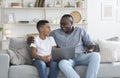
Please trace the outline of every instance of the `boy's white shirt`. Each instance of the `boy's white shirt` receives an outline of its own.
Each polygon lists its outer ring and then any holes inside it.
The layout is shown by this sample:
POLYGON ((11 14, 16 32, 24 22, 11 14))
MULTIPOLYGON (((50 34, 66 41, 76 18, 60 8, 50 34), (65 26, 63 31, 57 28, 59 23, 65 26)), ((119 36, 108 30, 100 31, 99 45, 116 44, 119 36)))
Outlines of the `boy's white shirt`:
POLYGON ((34 39, 34 43, 31 43, 30 47, 33 47, 37 49, 37 54, 41 56, 46 56, 51 54, 52 46, 56 46, 56 44, 54 38, 51 36, 47 36, 45 40, 40 39, 39 35, 38 37, 37 35, 34 39))

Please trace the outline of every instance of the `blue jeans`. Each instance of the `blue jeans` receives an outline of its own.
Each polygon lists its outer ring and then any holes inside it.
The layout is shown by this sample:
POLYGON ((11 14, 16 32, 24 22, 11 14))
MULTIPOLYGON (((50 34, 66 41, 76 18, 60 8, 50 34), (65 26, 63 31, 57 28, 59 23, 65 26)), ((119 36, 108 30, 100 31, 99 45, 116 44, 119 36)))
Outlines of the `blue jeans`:
POLYGON ((76 56, 76 58, 72 60, 73 59, 66 60, 62 60, 59 62, 59 66, 60 70, 64 73, 67 78, 80 78, 80 77, 74 69, 74 68, 72 67, 81 65, 88 66, 86 76, 86 78, 97 78, 97 74, 99 69, 100 63, 100 55, 98 53, 94 52, 91 53, 85 54, 84 54, 76 56))
POLYGON ((36 67, 38 71, 40 78, 57 78, 58 72, 59 71, 57 62, 51 61, 47 63, 43 62, 45 61, 39 60, 34 60, 34 64, 36 67), (47 65, 49 68, 49 74, 47 76, 47 65))

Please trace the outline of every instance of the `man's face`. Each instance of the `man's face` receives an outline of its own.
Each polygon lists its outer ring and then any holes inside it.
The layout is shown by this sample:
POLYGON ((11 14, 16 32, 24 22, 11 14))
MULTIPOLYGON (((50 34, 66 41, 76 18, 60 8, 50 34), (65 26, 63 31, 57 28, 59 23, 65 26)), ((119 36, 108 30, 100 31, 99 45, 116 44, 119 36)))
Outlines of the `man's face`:
POLYGON ((44 26, 39 29, 40 33, 44 34, 44 35, 48 36, 51 30, 50 27, 49 23, 46 23, 44 26))
POLYGON ((61 19, 60 24, 61 29, 66 33, 67 33, 71 32, 72 28, 72 18, 68 17, 65 17, 61 19))

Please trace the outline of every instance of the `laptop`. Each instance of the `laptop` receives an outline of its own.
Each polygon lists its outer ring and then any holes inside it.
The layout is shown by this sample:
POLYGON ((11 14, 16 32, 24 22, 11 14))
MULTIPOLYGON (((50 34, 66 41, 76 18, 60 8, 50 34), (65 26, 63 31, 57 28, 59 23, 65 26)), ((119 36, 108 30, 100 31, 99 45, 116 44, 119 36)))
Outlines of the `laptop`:
POLYGON ((52 59, 55 61, 59 61, 63 59, 71 59, 75 57, 75 47, 71 47, 67 48, 53 48, 52 51, 52 59))

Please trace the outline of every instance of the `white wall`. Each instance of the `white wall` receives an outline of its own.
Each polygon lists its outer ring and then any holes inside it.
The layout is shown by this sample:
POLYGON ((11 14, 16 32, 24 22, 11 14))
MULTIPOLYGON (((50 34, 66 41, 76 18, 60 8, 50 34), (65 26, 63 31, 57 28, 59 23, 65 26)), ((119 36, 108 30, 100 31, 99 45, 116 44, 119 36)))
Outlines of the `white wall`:
POLYGON ((88 32, 91 36, 91 37, 96 39, 97 38, 105 38, 103 39, 115 36, 120 36, 120 22, 117 22, 116 19, 112 20, 101 20, 101 0, 88 0, 88 32))
MULTIPOLYGON (((97 38, 107 38, 115 36, 120 36, 120 30, 119 32, 120 28, 120 22, 116 22, 116 20, 107 21, 105 20, 101 20, 101 0, 87 0, 88 2, 88 26, 87 28, 88 32, 92 38, 96 39, 97 38)), ((7 28, 5 29, 10 28, 11 32, 12 30, 11 36, 23 36, 28 33, 32 33, 37 32, 35 26, 7 26, 9 27, 5 27, 7 28)), ((57 14, 59 13, 53 15, 56 15, 54 16, 59 15, 59 18, 62 14, 61 13, 57 14)), ((53 26, 54 29, 60 27, 58 26, 53 26)), ((50 15, 51 14, 52 17, 53 13, 50 13, 49 12, 49 17, 50 15)), ((70 13, 69 11, 68 13, 70 13)), ((24 12, 23 13, 24 15, 24 12)))

